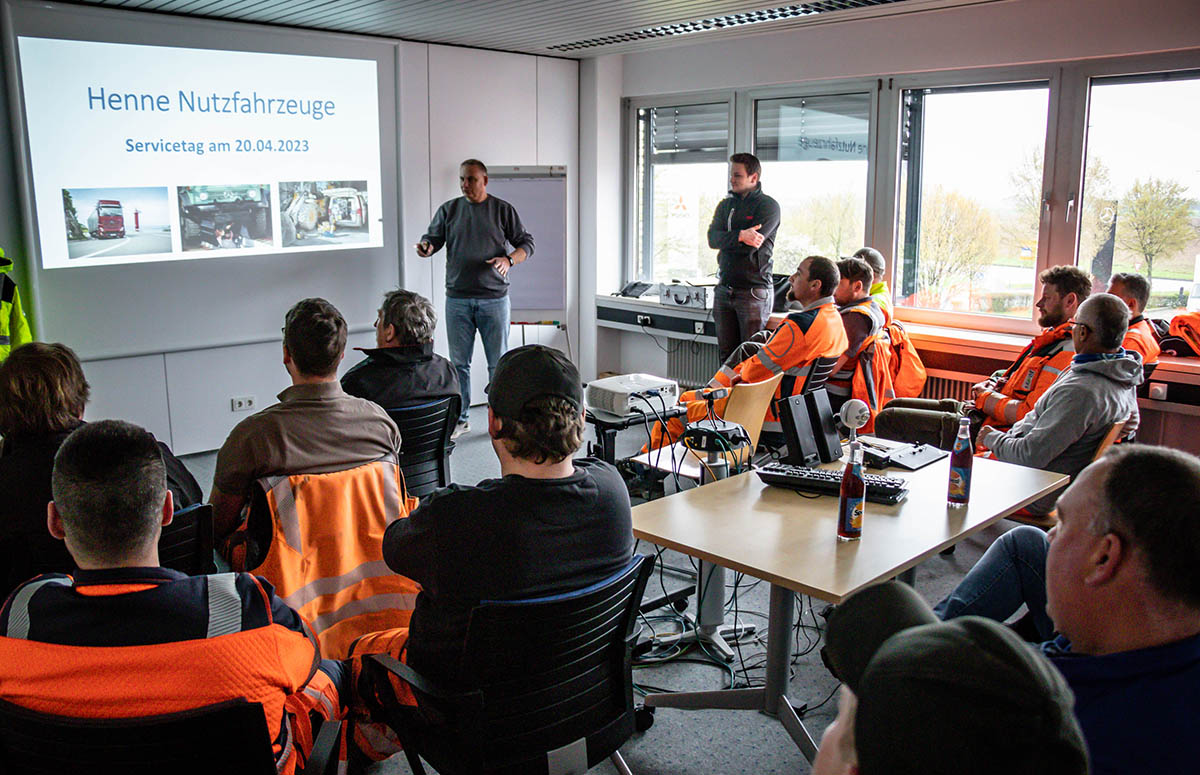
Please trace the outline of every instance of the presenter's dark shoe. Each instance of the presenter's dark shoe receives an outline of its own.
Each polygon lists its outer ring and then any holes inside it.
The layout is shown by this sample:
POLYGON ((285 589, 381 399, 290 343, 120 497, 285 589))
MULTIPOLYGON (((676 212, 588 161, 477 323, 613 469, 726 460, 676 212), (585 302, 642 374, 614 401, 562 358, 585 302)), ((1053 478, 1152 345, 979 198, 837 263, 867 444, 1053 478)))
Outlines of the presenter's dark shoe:
POLYGON ((453 440, 457 439, 461 436, 470 432, 470 427, 469 422, 458 422, 450 438, 453 440))

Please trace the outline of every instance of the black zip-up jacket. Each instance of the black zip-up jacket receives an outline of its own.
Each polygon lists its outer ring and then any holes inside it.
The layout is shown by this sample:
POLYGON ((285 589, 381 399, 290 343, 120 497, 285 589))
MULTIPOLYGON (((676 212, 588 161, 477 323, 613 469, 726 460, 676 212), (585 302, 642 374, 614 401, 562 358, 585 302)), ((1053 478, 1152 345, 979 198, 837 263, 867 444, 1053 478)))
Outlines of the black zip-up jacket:
POLYGON ((780 221, 780 207, 774 199, 762 193, 761 183, 745 195, 730 194, 718 204, 707 233, 709 247, 718 250, 719 284, 738 289, 757 287, 768 288, 772 286, 772 255, 775 237, 780 221), (738 241, 739 231, 760 224, 759 233, 766 237, 761 246, 756 249, 738 241))

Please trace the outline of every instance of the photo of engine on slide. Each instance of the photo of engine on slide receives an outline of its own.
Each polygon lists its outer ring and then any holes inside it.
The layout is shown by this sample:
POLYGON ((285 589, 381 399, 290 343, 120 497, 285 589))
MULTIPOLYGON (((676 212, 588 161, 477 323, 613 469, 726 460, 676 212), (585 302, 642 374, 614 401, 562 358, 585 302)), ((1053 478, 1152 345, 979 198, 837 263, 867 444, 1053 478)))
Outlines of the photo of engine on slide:
POLYGON ((81 188, 61 189, 69 259, 85 259, 95 256, 111 256, 170 253, 172 249, 167 187, 81 188))
POLYGON ((270 184, 242 184, 238 185, 208 185, 182 186, 177 189, 182 251, 264 248, 273 248, 270 184))
POLYGON ((301 181, 303 182, 280 182, 280 229, 283 247, 325 246, 369 242, 369 236, 367 181, 301 181))

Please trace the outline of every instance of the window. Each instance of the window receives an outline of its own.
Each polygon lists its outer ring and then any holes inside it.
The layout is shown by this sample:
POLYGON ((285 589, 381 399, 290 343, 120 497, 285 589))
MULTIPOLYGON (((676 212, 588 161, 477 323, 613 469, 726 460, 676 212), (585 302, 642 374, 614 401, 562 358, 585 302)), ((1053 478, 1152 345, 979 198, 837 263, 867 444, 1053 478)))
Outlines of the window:
POLYGON ((717 272, 716 252, 708 247, 706 230, 717 203, 726 195, 730 116, 728 102, 704 104, 642 108, 637 110, 636 132, 637 152, 634 201, 636 274, 642 281, 663 282, 672 280, 699 281, 717 272))
POLYGON ((868 93, 762 99, 755 101, 754 151, 763 165, 763 189, 780 203, 782 218, 774 246, 775 272, 790 273, 806 255, 819 254, 836 259, 851 254, 864 244, 868 173, 868 140, 872 95, 868 93))
POLYGON ((1043 189, 1043 150, 1046 144, 1049 83, 1039 82, 1013 85, 904 90, 902 94, 896 243, 895 298, 898 305, 927 309, 1031 318, 1034 297, 1043 189))
POLYGON ((1168 318, 1180 311, 1200 309, 1200 207, 1200 155, 1200 71, 1188 71, 1162 74, 1092 78, 1090 84, 1083 194, 1079 220, 1077 264, 1088 271, 1103 285, 1114 272, 1137 272, 1151 278, 1151 296, 1146 315, 1168 318))

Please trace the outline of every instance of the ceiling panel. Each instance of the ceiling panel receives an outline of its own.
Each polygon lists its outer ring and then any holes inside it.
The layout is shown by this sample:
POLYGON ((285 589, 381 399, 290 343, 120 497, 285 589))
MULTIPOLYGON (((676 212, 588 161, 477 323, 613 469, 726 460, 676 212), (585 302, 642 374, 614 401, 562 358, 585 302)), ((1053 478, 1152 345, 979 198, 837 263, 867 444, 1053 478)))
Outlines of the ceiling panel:
POLYGON ((993 2, 1007 0, 816 0, 807 3, 787 4, 739 0, 431 0, 79 0, 75 4, 150 11, 197 17, 280 25, 573 58, 632 52, 803 26, 993 2))

